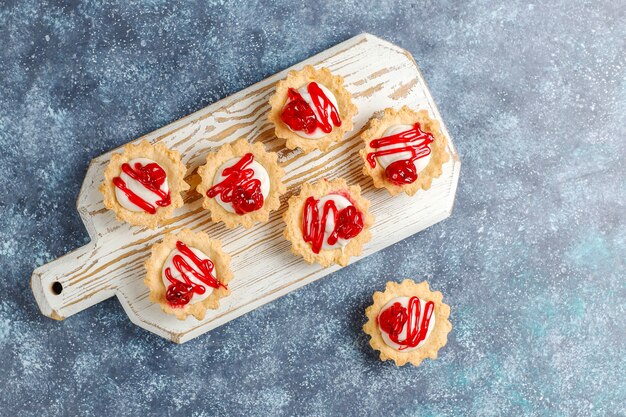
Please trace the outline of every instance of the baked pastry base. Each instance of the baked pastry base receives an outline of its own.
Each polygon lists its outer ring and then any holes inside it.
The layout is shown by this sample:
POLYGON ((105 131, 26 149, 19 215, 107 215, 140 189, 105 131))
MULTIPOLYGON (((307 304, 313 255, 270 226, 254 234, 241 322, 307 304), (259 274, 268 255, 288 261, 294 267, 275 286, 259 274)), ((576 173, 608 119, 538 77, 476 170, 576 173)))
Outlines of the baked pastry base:
POLYGON ((269 101, 271 107, 268 117, 275 127, 275 136, 286 140, 286 147, 290 149, 300 148, 305 153, 318 149, 324 151, 328 149, 331 144, 342 139, 345 133, 351 131, 353 127, 352 117, 357 113, 357 108, 352 102, 352 95, 343 87, 344 79, 340 76, 333 75, 327 67, 317 70, 312 66, 308 65, 299 71, 290 71, 287 77, 276 84, 276 91, 269 101), (298 89, 313 81, 323 84, 335 95, 342 124, 335 128, 327 135, 317 139, 309 139, 301 137, 291 130, 281 119, 280 115, 287 101, 289 88, 298 89))
POLYGON ((104 172, 104 180, 99 189, 103 196, 103 203, 106 208, 114 211, 118 220, 127 222, 133 225, 155 228, 166 219, 171 217, 175 209, 180 207, 184 204, 181 192, 188 190, 189 186, 185 181, 186 167, 181 161, 181 157, 178 151, 168 149, 164 144, 160 143, 152 145, 147 140, 137 144, 128 144, 124 146, 123 153, 112 154, 111 159, 104 172), (122 165, 136 158, 148 158, 158 163, 166 172, 171 201, 171 205, 157 208, 156 213, 152 214, 144 212, 134 212, 123 207, 117 201, 113 179, 120 175, 122 165))
POLYGON ((447 336, 453 327, 448 319, 450 314, 450 307, 442 302, 443 295, 439 291, 430 292, 428 283, 424 281, 418 284, 407 278, 402 283, 388 282, 384 292, 377 291, 373 295, 373 305, 369 306, 365 311, 368 321, 362 328, 371 338, 369 343, 373 349, 380 351, 380 357, 381 361, 393 360, 398 367, 408 363, 418 367, 425 358, 436 359, 439 349, 447 343, 447 336), (382 308, 391 300, 398 297, 410 297, 415 296, 423 300, 434 302, 435 327, 423 344, 416 349, 408 352, 398 351, 387 345, 382 337, 377 320, 382 308))
POLYGON ((296 255, 302 256, 306 262, 311 263, 316 262, 325 267, 335 264, 346 266, 349 262, 350 257, 360 255, 362 251, 362 246, 372 238, 370 229, 374 222, 374 218, 369 212, 370 202, 361 196, 361 191, 358 185, 349 186, 344 179, 339 178, 331 181, 325 180, 320 180, 312 184, 308 183, 303 184, 299 195, 290 197, 287 209, 283 216, 286 226, 284 233, 285 238, 292 243, 291 251, 296 255), (310 243, 305 242, 302 233, 302 215, 304 206, 308 197, 312 196, 318 199, 332 193, 339 192, 351 201, 354 206, 363 214, 364 228, 356 237, 351 239, 345 247, 329 250, 322 249, 317 255, 313 252, 310 243))
POLYGON ((271 211, 278 209, 280 205, 280 196, 286 192, 286 188, 281 179, 285 174, 284 170, 278 165, 276 153, 266 151, 262 143, 258 142, 251 144, 242 138, 232 143, 221 146, 217 152, 208 154, 206 164, 197 169, 202 182, 195 188, 203 197, 203 207, 210 211, 213 222, 223 222, 227 228, 233 228, 239 225, 249 229, 257 222, 267 222, 271 211), (267 171, 270 182, 270 190, 262 207, 258 210, 241 215, 227 211, 213 198, 209 198, 206 194, 213 185, 214 177, 222 165, 230 159, 243 156, 248 153, 253 153, 255 161, 261 164, 267 171))
POLYGON ((220 283, 227 285, 233 277, 230 267, 231 257, 222 250, 220 240, 211 240, 207 234, 200 232, 195 233, 188 229, 183 229, 177 234, 167 234, 161 242, 153 245, 151 249, 151 256, 145 261, 146 275, 144 282, 150 291, 149 297, 152 302, 159 304, 165 313, 174 315, 180 320, 185 320, 190 314, 199 320, 203 319, 207 309, 217 309, 219 305, 219 299, 230 294, 230 290, 221 286, 213 289, 212 293, 204 300, 194 303, 190 303, 180 307, 171 307, 166 299, 166 288, 162 280, 162 269, 171 251, 175 249, 177 241, 181 241, 190 247, 197 248, 206 254, 215 265, 216 277, 220 283))
POLYGON ((366 147, 359 152, 364 162, 363 173, 371 177, 376 188, 386 188, 392 196, 403 192, 412 197, 419 189, 428 190, 431 186, 433 180, 441 175, 443 164, 449 160, 449 155, 446 149, 447 139, 441 132, 439 122, 429 117, 427 110, 414 111, 405 105, 398 111, 392 108, 386 108, 381 118, 370 118, 368 128, 362 133, 361 137, 366 147), (423 131, 431 133, 435 139, 430 145, 431 153, 429 162, 425 169, 420 172, 416 181, 410 184, 399 186, 394 184, 387 180, 384 168, 378 162, 373 169, 366 159, 368 153, 376 151, 369 146, 371 141, 383 137, 385 131, 391 126, 401 124, 413 125, 418 121, 423 131))

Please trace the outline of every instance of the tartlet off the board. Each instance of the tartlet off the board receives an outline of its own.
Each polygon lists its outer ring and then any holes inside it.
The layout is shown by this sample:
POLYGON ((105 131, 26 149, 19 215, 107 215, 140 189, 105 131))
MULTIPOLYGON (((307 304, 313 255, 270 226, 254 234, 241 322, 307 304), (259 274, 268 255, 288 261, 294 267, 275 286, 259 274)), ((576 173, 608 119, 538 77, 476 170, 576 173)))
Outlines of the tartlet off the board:
POLYGON ((365 312, 368 320, 362 329, 371 337, 370 344, 374 349, 380 352, 380 360, 393 360, 398 367, 409 363, 417 367, 426 358, 436 359, 439 349, 447 344, 447 336, 453 327, 448 319, 450 314, 450 307, 442 302, 443 297, 441 292, 431 292, 427 282, 416 283, 412 280, 408 279, 400 283, 388 282, 384 292, 375 292, 373 296, 373 304, 367 308, 365 312))

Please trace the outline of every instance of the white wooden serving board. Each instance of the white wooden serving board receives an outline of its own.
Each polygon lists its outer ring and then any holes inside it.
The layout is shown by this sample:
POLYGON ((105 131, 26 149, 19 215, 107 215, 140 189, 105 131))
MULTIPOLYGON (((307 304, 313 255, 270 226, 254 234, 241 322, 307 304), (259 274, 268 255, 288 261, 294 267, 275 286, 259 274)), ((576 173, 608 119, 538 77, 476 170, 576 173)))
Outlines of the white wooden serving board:
POLYGON ((323 178, 343 177, 350 183, 358 183, 372 204, 371 209, 376 218, 372 240, 364 247, 363 258, 428 227, 451 214, 460 168, 458 155, 416 63, 407 51, 369 34, 361 34, 184 118, 136 140, 159 142, 179 151, 188 169, 188 181, 194 186, 198 182, 194 170, 204 162, 207 152, 244 136, 251 142, 262 141, 268 150, 279 152, 279 161, 286 171, 285 182, 288 188, 280 209, 272 214, 268 223, 246 230, 242 228, 230 229, 212 222, 207 211, 202 209, 199 195, 191 189, 185 197, 186 203, 165 226, 152 230, 117 222, 113 213, 105 209, 98 187, 103 178, 103 172, 114 150, 91 161, 76 206, 91 237, 91 243, 34 270, 30 284, 41 312, 48 317, 62 320, 116 294, 131 321, 141 327, 178 343, 183 343, 298 288, 323 277, 339 268, 309 265, 290 252, 290 243, 284 240, 282 215, 290 195, 298 192, 302 183, 323 178), (358 154, 361 145, 359 134, 374 113, 388 107, 400 107, 405 104, 414 108, 427 109, 441 124, 451 158, 443 167, 443 173, 427 192, 421 191, 411 198, 401 195, 392 198, 385 190, 374 189, 370 178, 361 174, 363 163, 358 154), (219 309, 208 312, 203 321, 191 317, 183 322, 163 313, 158 305, 151 303, 143 281, 145 260, 152 244, 160 240, 164 233, 177 231, 183 228, 201 230, 222 241, 225 250, 233 256, 232 267, 235 277, 230 283, 231 295, 221 300, 219 309), (286 76, 288 70, 301 68, 306 64, 328 67, 332 72, 343 76, 359 110, 354 119, 354 130, 325 153, 315 151, 307 155, 286 149, 283 141, 274 137, 272 125, 267 121, 268 99, 273 94, 275 83, 286 76))

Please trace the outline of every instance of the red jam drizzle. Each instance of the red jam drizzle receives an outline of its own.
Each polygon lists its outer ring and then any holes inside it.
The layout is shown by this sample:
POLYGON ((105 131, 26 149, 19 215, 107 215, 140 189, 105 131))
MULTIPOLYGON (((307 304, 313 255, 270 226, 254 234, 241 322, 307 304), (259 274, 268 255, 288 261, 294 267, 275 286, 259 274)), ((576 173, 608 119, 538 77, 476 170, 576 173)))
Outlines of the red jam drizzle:
POLYGON ((208 190, 207 195, 209 198, 213 198, 219 194, 223 202, 227 203, 231 203, 236 213, 241 215, 258 210, 263 206, 264 198, 261 189, 261 181, 254 178, 254 170, 250 168, 246 168, 253 162, 255 156, 251 153, 247 153, 234 165, 223 170, 222 175, 225 179, 208 190))
MULTIPOLYGON (((153 162, 143 165, 139 162, 135 162, 134 168, 128 163, 124 163, 121 168, 123 172, 147 189, 157 195, 160 199, 155 202, 156 206, 163 207, 171 205, 170 193, 161 190, 161 186, 165 183, 167 175, 163 168, 158 164, 153 162)), ((115 177, 112 181, 115 186, 125 193, 131 203, 137 206, 149 214, 155 214, 157 207, 146 201, 140 197, 128 188, 124 180, 119 177, 115 177)))
POLYGON ((290 127, 293 131, 303 131, 310 135, 318 128, 327 134, 331 132, 334 126, 341 126, 342 123, 337 109, 316 82, 312 82, 307 85, 307 90, 321 120, 317 118, 313 108, 308 104, 297 90, 292 88, 288 89, 288 101, 281 113, 281 120, 290 127), (329 117, 332 122, 332 126, 329 121, 329 117))
POLYGON ((421 305, 419 297, 410 297, 407 310, 400 302, 396 302, 381 313, 378 317, 378 322, 381 330, 389 335, 389 339, 400 346, 398 350, 417 347, 426 337, 428 331, 429 325, 434 309, 434 302, 428 301, 425 305, 424 315, 421 321, 421 305), (407 330, 405 340, 399 340, 399 336, 406 324, 407 330))
POLYGON ((370 146, 374 149, 397 144, 407 143, 407 146, 371 152, 367 154, 367 160, 373 169, 376 165, 376 159, 377 157, 406 152, 410 152, 412 156, 408 159, 395 161, 388 165, 385 171, 387 179, 394 184, 400 186, 413 183, 417 180, 418 176, 414 162, 419 159, 427 156, 432 152, 429 146, 434 140, 432 134, 422 131, 419 123, 415 123, 412 129, 393 135, 374 140, 370 142, 370 146))
POLYGON ((220 283, 213 274, 214 268, 214 263, 208 259, 201 259, 181 241, 177 241, 176 246, 178 250, 182 254, 176 254, 172 259, 174 266, 184 280, 182 282, 172 276, 170 267, 165 268, 165 275, 170 284, 167 288, 166 294, 166 298, 169 304, 174 307, 181 307, 189 303, 194 293, 201 295, 206 292, 205 286, 191 281, 187 273, 191 273, 197 279, 208 286, 214 288, 222 287, 226 288, 226 285, 220 283), (191 260, 195 268, 188 263, 185 257, 191 260))
POLYGON ((337 243, 338 239, 351 239, 357 236, 363 228, 363 217, 361 212, 354 206, 349 206, 339 211, 336 206, 333 200, 329 200, 324 203, 321 219, 318 207, 319 200, 311 196, 306 200, 303 212, 303 221, 302 225, 303 235, 303 239, 307 242, 311 243, 312 251, 317 254, 322 248, 328 216, 332 214, 334 221, 334 228, 326 241, 331 246, 337 243))

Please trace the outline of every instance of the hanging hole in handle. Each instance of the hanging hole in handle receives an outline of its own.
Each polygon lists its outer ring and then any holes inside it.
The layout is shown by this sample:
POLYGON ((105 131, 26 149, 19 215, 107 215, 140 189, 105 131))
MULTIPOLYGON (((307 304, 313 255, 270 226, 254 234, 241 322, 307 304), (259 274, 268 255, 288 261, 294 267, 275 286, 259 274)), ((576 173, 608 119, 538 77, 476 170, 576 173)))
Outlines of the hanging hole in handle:
POLYGON ((55 295, 59 295, 61 294, 63 290, 63 286, 60 282, 56 281, 51 286, 52 291, 55 295))

